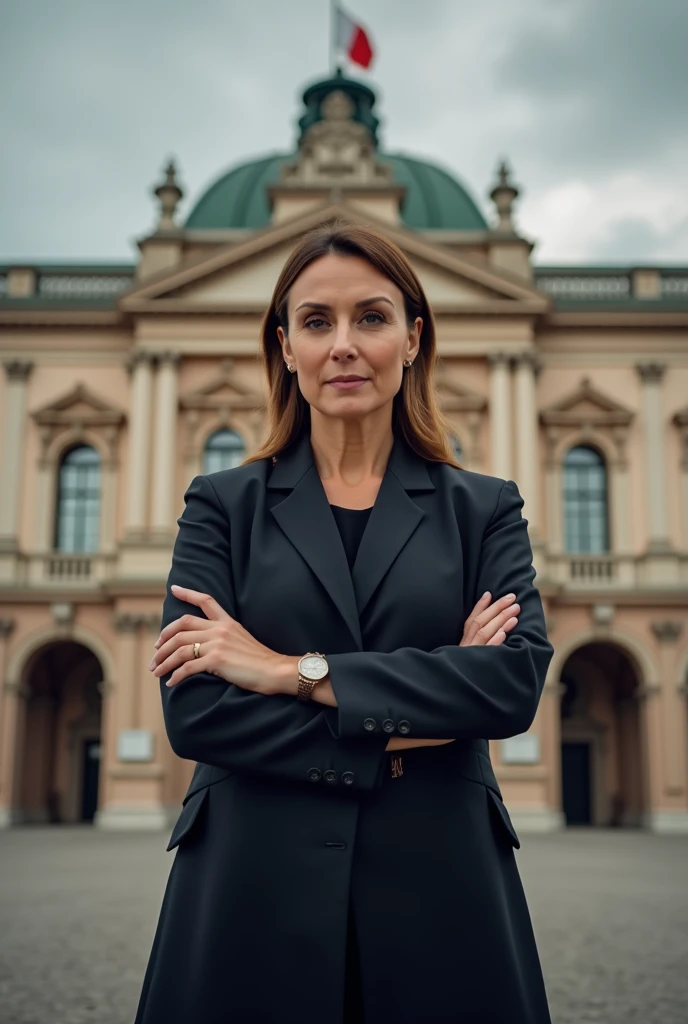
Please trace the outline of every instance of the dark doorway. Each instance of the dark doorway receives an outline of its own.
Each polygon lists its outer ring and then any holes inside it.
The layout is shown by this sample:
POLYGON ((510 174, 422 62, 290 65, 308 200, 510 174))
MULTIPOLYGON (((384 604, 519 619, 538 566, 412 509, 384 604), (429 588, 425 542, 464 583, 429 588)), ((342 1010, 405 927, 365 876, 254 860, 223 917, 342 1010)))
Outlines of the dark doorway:
POLYGON ((563 809, 567 825, 591 825, 591 750, 589 742, 563 742, 562 747, 562 795, 563 809))
POLYGON ((82 799, 81 816, 83 821, 93 821, 98 801, 98 785, 101 747, 99 739, 90 739, 83 742, 82 789, 82 799))

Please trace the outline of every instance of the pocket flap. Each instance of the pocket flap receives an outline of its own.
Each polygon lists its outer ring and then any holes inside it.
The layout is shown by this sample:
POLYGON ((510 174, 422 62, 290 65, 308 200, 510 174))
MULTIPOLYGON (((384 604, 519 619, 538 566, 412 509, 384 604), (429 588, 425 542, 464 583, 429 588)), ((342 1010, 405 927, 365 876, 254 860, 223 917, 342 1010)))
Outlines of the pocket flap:
POLYGON ((180 815, 175 824, 166 850, 169 851, 176 847, 191 829, 208 794, 208 785, 204 788, 198 790, 190 796, 184 805, 180 815))
POLYGON ((505 828, 512 846, 519 850, 521 844, 505 805, 502 800, 493 789, 487 788, 488 797, 495 808, 499 818, 499 824, 505 828))
POLYGON ((480 769, 483 783, 501 799, 502 794, 490 759, 490 757, 478 751, 478 762, 480 769))

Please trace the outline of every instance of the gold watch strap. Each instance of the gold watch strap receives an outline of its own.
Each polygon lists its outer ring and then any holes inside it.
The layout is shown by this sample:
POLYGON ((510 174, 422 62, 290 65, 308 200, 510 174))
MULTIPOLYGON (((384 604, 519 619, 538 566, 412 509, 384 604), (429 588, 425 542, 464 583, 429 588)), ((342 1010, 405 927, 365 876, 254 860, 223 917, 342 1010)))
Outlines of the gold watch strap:
POLYGON ((312 692, 315 685, 316 681, 308 679, 299 672, 298 679, 297 697, 302 700, 307 700, 311 698, 312 692))

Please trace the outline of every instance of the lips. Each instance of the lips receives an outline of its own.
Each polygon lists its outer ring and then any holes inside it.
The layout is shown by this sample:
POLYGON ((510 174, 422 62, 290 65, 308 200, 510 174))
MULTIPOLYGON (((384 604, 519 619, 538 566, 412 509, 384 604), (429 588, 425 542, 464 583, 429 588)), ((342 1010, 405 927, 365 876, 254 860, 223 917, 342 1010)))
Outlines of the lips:
POLYGON ((367 378, 355 376, 342 376, 330 379, 327 383, 335 389, 344 390, 354 389, 359 387, 366 383, 367 378))

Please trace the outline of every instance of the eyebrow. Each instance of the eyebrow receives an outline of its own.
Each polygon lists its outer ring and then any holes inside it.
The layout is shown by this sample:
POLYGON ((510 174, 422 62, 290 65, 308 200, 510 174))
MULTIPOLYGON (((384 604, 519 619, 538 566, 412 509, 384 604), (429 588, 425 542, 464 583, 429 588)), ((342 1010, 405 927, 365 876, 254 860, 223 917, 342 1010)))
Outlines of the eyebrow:
MULTIPOLYGON (((376 296, 359 301, 354 304, 355 308, 359 308, 377 302, 385 302, 394 307, 394 303, 390 299, 384 296, 376 296)), ((295 312, 304 307, 327 311, 332 311, 332 306, 321 303, 307 301, 302 303, 296 308, 295 312)))

